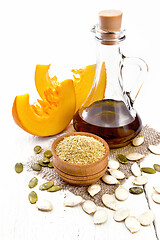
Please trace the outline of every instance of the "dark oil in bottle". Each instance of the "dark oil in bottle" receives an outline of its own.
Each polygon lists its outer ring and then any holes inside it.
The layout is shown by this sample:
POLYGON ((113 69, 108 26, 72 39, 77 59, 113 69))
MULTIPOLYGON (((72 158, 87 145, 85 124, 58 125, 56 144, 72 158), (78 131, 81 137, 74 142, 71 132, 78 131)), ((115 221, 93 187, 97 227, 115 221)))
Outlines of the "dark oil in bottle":
POLYGON ((123 101, 108 100, 104 99, 93 103, 93 104, 86 108, 82 108, 78 110, 73 119, 73 124, 76 131, 90 132, 99 136, 106 140, 110 148, 115 148, 122 147, 128 145, 135 136, 139 133, 142 128, 142 123, 140 117, 136 113, 134 118, 123 101))

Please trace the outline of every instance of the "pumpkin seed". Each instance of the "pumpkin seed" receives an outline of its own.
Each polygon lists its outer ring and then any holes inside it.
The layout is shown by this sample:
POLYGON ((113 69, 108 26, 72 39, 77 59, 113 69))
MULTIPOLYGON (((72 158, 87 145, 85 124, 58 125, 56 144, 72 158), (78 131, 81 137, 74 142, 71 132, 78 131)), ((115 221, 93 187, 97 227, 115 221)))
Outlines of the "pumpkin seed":
POLYGON ((45 165, 46 164, 50 163, 50 159, 46 157, 44 157, 42 161, 45 165))
POLYGON ((133 216, 130 216, 125 219, 125 224, 127 228, 132 232, 130 233, 134 233, 138 231, 139 231, 141 226, 140 227, 140 223, 137 218, 133 216))
POLYGON ((153 166, 156 171, 160 172, 160 165, 158 164, 154 164, 153 166))
POLYGON ((106 175, 106 173, 102 178, 103 181, 108 184, 119 184, 119 181, 114 177, 110 175, 106 175))
POLYGON ((54 192, 58 191, 62 189, 62 186, 60 185, 55 185, 50 188, 46 190, 48 191, 46 192, 54 192))
POLYGON ((43 160, 39 160, 41 161, 38 161, 38 164, 43 167, 48 167, 48 164, 44 163, 43 164, 43 160))
POLYGON ((98 184, 92 184, 92 185, 87 188, 89 189, 87 189, 89 193, 92 197, 98 193, 101 189, 101 186, 98 184))
POLYGON ((160 204, 160 194, 154 193, 152 193, 151 196, 153 201, 156 203, 160 204))
POLYGON ((83 198, 80 196, 69 196, 65 199, 64 206, 69 207, 73 207, 79 205, 81 202, 82 204, 83 198))
POLYGON ((139 153, 133 152, 135 153, 130 153, 126 155, 126 158, 131 161, 136 161, 141 159, 145 157, 145 155, 139 153))
POLYGON ((139 220, 141 224, 141 225, 146 226, 151 225, 153 222, 155 218, 155 217, 152 211, 150 210, 146 211, 145 213, 141 214, 139 220))
POLYGON ((153 174, 156 173, 156 170, 152 168, 148 167, 143 167, 142 169, 141 167, 141 171, 149 174, 153 174))
POLYGON ((52 160, 48 165, 49 168, 54 168, 52 160))
POLYGON ((123 164, 127 164, 128 162, 127 158, 122 154, 118 154, 117 156, 117 160, 121 163, 123 164))
POLYGON ((108 208, 112 210, 116 210, 117 206, 114 196, 109 194, 103 194, 102 197, 102 201, 104 205, 108 208))
POLYGON ((114 213, 113 217, 115 221, 119 222, 124 220, 129 216, 129 212, 130 212, 128 208, 120 208, 118 209, 114 212, 114 213))
POLYGON ((133 175, 137 177, 137 176, 141 176, 141 174, 142 174, 140 169, 137 163, 135 162, 133 165, 132 163, 131 170, 133 174, 133 175))
POLYGON ((37 154, 39 154, 42 150, 41 146, 38 146, 38 145, 34 147, 34 152, 37 154))
POLYGON ((106 210, 104 209, 99 209, 94 213, 93 218, 94 224, 100 224, 105 223, 108 219, 108 214, 106 210))
POLYGON ((35 177, 33 177, 29 182, 28 186, 30 187, 28 188, 34 188, 38 183, 38 179, 35 177))
POLYGON ((149 145, 148 149, 153 153, 159 155, 160 155, 160 144, 158 145, 149 145))
POLYGON ((137 147, 138 146, 140 146, 144 141, 144 136, 139 136, 141 137, 137 137, 132 140, 132 144, 137 147))
POLYGON ((114 177, 117 179, 124 179, 125 177, 124 173, 122 171, 114 169, 108 169, 109 173, 114 177))
POLYGON ((133 194, 139 194, 143 193, 143 189, 140 187, 133 187, 129 189, 129 192, 133 194))
POLYGON ((50 202, 47 200, 39 200, 36 205, 37 205, 37 208, 42 211, 50 211, 54 208, 53 207, 51 203, 52 202, 50 202))
POLYGON ((115 191, 115 196, 118 200, 123 201, 127 199, 129 195, 129 192, 128 191, 124 186, 120 185, 119 186, 115 191))
POLYGON ((113 160, 109 160, 108 163, 108 167, 111 169, 118 169, 120 165, 118 161, 113 160))
POLYGON ((160 185, 156 186, 153 186, 153 188, 156 192, 160 194, 160 185))
POLYGON ((94 202, 90 200, 87 200, 83 202, 82 207, 82 208, 86 213, 91 214, 95 212, 96 212, 97 208, 97 207, 94 202))
POLYGON ((37 202, 38 198, 38 197, 35 191, 31 191, 28 196, 28 198, 31 204, 35 204, 37 202))
POLYGON ((15 166, 15 170, 17 173, 21 173, 23 170, 23 164, 21 163, 16 163, 15 166))
POLYGON ((39 190, 46 190, 50 188, 54 185, 54 182, 52 181, 48 181, 50 182, 47 182, 39 186, 39 190))
POLYGON ((31 167, 32 167, 32 169, 36 171, 39 171, 43 168, 39 165, 41 164, 35 163, 33 163, 31 167))
POLYGON ((144 185, 148 182, 148 178, 145 176, 140 176, 136 177, 132 183, 136 185, 144 185))
POLYGON ((52 153, 51 150, 46 150, 44 153, 44 157, 47 158, 51 158, 52 157, 52 153))

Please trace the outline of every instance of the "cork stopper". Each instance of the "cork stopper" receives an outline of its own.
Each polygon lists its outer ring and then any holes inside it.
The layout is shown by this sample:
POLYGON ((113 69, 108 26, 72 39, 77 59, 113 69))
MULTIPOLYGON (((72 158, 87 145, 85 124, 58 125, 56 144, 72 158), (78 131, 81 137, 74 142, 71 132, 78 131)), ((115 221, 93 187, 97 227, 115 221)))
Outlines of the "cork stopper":
POLYGON ((119 10, 104 10, 99 12, 99 23, 100 29, 102 29, 104 31, 115 32, 119 32, 121 29, 122 14, 124 14, 119 10))

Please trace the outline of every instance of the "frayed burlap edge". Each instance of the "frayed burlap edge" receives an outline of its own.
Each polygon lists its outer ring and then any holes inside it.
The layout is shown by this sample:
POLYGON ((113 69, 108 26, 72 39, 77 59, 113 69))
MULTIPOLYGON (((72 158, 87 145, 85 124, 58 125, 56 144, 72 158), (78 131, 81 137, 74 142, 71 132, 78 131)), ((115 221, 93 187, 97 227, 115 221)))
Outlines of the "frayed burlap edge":
MULTIPOLYGON (((26 163, 27 169, 28 171, 32 171, 48 181, 52 180, 53 181, 58 185, 62 185, 63 189, 71 192, 82 197, 87 200, 88 199, 94 201, 97 206, 103 206, 102 200, 101 199, 103 194, 105 193, 112 194, 114 193, 117 186, 115 185, 111 185, 105 184, 101 179, 97 182, 101 185, 101 191, 93 197, 90 196, 87 191, 87 187, 72 186, 61 179, 57 173, 55 172, 54 168, 42 167, 42 170, 38 172, 32 170, 31 166, 33 162, 37 162, 37 161, 42 159, 43 157, 43 152, 47 149, 51 149, 51 145, 55 139, 61 135, 65 134, 65 133, 73 131, 73 127, 70 125, 64 132, 54 137, 53 138, 50 143, 48 147, 49 148, 44 148, 42 152, 39 154, 34 155, 30 157, 28 162, 26 163)), ((156 129, 151 128, 147 125, 142 128, 142 129, 139 135, 140 136, 144 136, 145 141, 144 142, 141 146, 137 147, 135 147, 130 144, 128 146, 121 148, 115 149, 111 149, 109 155, 109 159, 116 159, 117 154, 120 153, 125 155, 130 152, 137 152, 145 155, 146 157, 150 152, 148 146, 151 144, 155 145, 160 143, 160 133, 155 130, 156 129)), ((120 170, 125 174, 126 178, 126 179, 130 176, 132 175, 131 168, 133 162, 129 161, 128 162, 127 164, 120 164, 120 166, 119 170, 120 170)), ((125 180, 120 180, 121 185, 125 180)), ((141 161, 137 161, 138 165, 141 161)))

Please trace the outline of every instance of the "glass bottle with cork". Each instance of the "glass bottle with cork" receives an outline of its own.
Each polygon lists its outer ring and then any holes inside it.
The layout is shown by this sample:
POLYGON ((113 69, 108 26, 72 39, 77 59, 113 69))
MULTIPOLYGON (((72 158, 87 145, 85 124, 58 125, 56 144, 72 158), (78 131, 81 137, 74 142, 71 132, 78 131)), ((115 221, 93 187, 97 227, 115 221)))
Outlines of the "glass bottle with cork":
POLYGON ((126 57, 122 52, 121 46, 126 37, 125 36, 125 31, 121 30, 122 12, 118 10, 104 10, 99 13, 99 24, 95 25, 92 30, 95 34, 97 45, 97 58, 95 78, 89 94, 83 106, 78 110, 73 119, 73 124, 76 131, 81 131, 90 132, 98 135, 106 140, 111 148, 116 148, 128 145, 132 140, 138 134, 142 128, 142 122, 140 117, 134 108, 134 102, 138 94, 143 82, 145 73, 148 71, 148 66, 142 59, 133 57, 126 57), (125 69, 131 65, 137 66, 139 72, 138 79, 134 79, 134 81, 128 81, 129 85, 125 84, 128 79, 123 79, 125 69), (105 86, 104 99, 98 99, 93 102, 94 96, 103 76, 105 76, 105 86))

